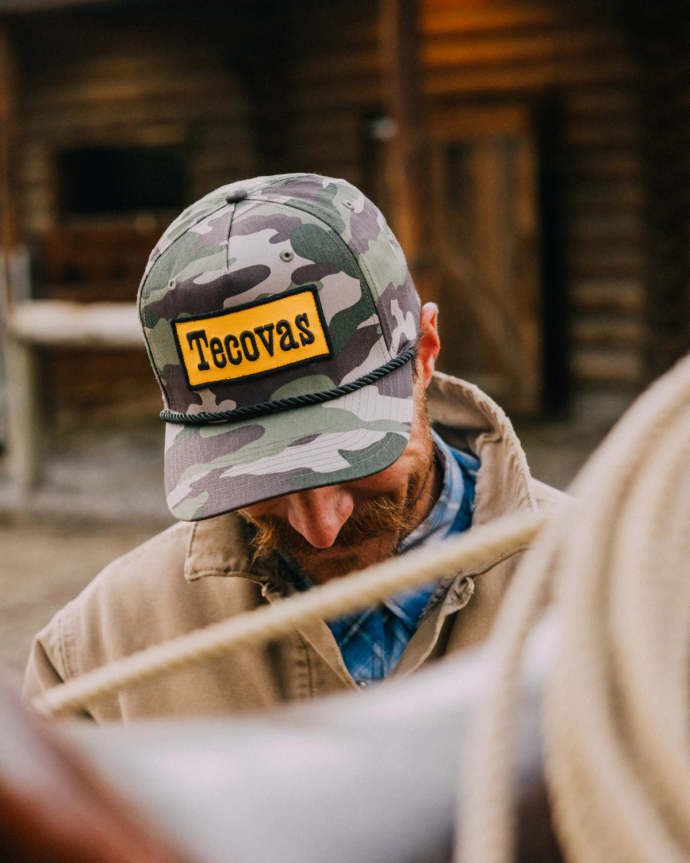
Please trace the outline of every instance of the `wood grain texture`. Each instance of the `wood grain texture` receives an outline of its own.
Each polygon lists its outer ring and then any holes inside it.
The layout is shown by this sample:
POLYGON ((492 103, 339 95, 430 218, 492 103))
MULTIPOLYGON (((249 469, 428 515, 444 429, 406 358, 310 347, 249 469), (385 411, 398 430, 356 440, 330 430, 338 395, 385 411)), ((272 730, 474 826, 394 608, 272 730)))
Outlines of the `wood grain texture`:
MULTIPOLYGON (((385 142, 371 140, 371 120, 384 114, 385 94, 377 5, 361 0, 341 4, 326 0, 307 0, 287 6, 278 17, 269 0, 262 0, 253 13, 221 13, 221 4, 208 2, 210 24, 179 11, 162 19, 156 11, 121 7, 97 15, 56 11, 17 21, 17 40, 22 87, 20 119, 21 158, 17 170, 18 207, 22 231, 50 240, 51 232, 60 231, 60 183, 54 154, 78 145, 165 143, 185 146, 190 166, 190 199, 222 183, 265 170, 305 170, 345 177, 390 206, 374 176, 384 162, 385 142), (273 58, 265 69, 253 56, 250 45, 262 45, 273 58)), ((601 345, 618 336, 607 332, 611 307, 627 308, 643 331, 646 320, 638 308, 630 312, 630 293, 641 294, 648 274, 644 187, 645 109, 641 59, 613 3, 578 0, 486 0, 459 4, 450 0, 421 0, 421 86, 426 96, 431 132, 446 140, 481 134, 482 109, 488 105, 527 117, 525 133, 538 136, 542 105, 557 104, 562 118, 560 166, 564 215, 563 252, 571 320, 570 339, 576 352, 583 334, 601 333, 601 345), (580 299, 597 293, 620 296, 601 305, 580 299)), ((84 277, 79 291, 90 300, 101 283, 104 299, 125 299, 129 280, 134 294, 133 267, 126 263, 127 277, 84 277)), ((50 296, 70 298, 75 281, 50 279, 50 296)), ((590 382, 581 362, 572 364, 577 385, 590 382)), ((463 313, 459 301, 445 312, 457 317, 463 313)), ((108 254, 99 252, 103 270, 107 270, 108 254)), ((134 249, 137 239, 124 243, 134 249)))
MULTIPOLYGON (((611 3, 493 0, 489 2, 460 4, 443 0, 424 0, 421 9, 423 79, 432 134, 449 141, 454 136, 481 134, 481 107, 488 102, 509 114, 522 111, 534 129, 543 100, 557 100, 562 111, 562 172, 565 219, 566 280, 571 294, 571 340, 576 353, 583 332, 588 332, 587 345, 600 333, 602 347, 616 336, 611 316, 579 301, 583 293, 621 294, 618 301, 607 299, 605 307, 631 308, 630 295, 642 296, 645 270, 644 195, 642 156, 643 119, 640 98, 641 75, 639 62, 611 3)), ((364 120, 383 112, 382 59, 376 48, 376 15, 372 4, 353 3, 345 10, 328 3, 303 3, 295 14, 294 25, 298 49, 292 74, 294 119, 291 130, 294 168, 319 166, 337 175, 341 165, 372 158, 364 120), (314 29, 323 33, 323 39, 307 43, 314 29), (330 120, 335 117, 339 137, 335 142, 330 120)), ((640 364, 625 362, 609 381, 618 386, 627 373, 627 385, 638 386, 640 364)), ((589 365, 574 361, 572 367, 576 385, 601 382, 605 375, 589 376, 589 365)), ((644 331, 645 323, 638 305, 634 305, 635 326, 644 331)), ((461 305, 445 305, 446 314, 461 315, 461 305)))

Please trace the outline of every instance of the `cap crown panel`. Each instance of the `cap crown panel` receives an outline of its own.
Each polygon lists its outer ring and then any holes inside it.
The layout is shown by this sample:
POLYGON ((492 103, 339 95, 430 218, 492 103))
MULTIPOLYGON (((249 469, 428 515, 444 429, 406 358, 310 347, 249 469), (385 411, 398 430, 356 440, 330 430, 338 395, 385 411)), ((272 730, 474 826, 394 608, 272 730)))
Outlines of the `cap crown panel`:
POLYGON ((280 203, 259 203, 247 200, 238 205, 228 243, 225 239, 232 214, 215 210, 213 220, 199 222, 165 249, 149 272, 140 294, 141 313, 153 362, 169 408, 180 413, 208 410, 226 409, 273 400, 275 392, 293 384, 296 390, 304 390, 299 381, 304 377, 330 380, 332 388, 353 380, 387 363, 391 356, 381 336, 380 323, 367 281, 351 251, 339 235, 310 213, 298 210, 280 203), (333 357, 304 369, 285 368, 260 381, 239 381, 209 386, 209 393, 189 391, 172 335, 171 320, 181 317, 220 310, 283 293, 304 284, 316 285, 333 346, 333 357), (293 256, 288 266, 280 257, 281 249, 289 249, 293 256), (280 234, 280 218, 287 230, 280 234))

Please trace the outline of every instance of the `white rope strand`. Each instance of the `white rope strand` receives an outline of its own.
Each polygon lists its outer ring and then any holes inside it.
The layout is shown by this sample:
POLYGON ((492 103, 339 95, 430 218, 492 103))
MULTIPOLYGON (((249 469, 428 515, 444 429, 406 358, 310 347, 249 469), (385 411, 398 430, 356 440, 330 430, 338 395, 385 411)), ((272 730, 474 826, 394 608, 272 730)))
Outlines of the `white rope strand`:
POLYGON ((530 512, 510 515, 447 540, 430 549, 420 549, 346 577, 332 580, 305 593, 296 594, 280 602, 193 632, 134 654, 48 690, 34 701, 33 707, 45 714, 55 715, 79 709, 98 699, 137 685, 174 670, 205 661, 239 648, 263 644, 287 635, 297 627, 316 620, 328 620, 371 606, 401 591, 468 568, 475 574, 485 571, 499 562, 527 548, 543 523, 543 516, 530 512))

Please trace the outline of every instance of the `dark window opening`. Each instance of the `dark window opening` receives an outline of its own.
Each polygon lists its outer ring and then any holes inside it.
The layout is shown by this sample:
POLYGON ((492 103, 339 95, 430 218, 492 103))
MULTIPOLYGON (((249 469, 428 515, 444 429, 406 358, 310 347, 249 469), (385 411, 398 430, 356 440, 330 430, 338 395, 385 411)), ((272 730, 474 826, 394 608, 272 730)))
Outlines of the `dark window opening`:
POLYGON ((187 203, 187 169, 183 146, 167 145, 168 146, 93 147, 63 152, 59 157, 63 215, 81 217, 115 215, 183 208, 187 203))

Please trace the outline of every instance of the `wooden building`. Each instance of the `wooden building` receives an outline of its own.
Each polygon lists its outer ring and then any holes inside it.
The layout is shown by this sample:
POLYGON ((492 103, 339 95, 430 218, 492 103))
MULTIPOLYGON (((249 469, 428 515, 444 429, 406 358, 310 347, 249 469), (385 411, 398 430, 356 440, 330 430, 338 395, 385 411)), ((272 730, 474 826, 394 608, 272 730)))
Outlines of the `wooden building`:
MULTIPOLYGON (((690 85, 686 50, 690 12, 686 3, 667 0, 420 0, 419 88, 425 98, 425 114, 418 117, 426 163, 419 216, 428 244, 426 263, 434 277, 420 277, 422 291, 442 305, 442 369, 479 382, 512 413, 566 411, 571 394, 593 386, 636 391, 690 347, 688 156, 690 85)), ((400 184, 392 167, 396 128, 386 85, 385 5, 365 0, 109 0, 3 0, 2 11, 2 203, 5 246, 27 248, 33 296, 81 300, 133 300, 145 259, 163 226, 187 203, 221 184, 257 173, 305 170, 346 177, 372 196, 398 229, 400 184)), ((57 424, 156 415, 160 399, 142 351, 46 350, 43 397, 57 424)))

